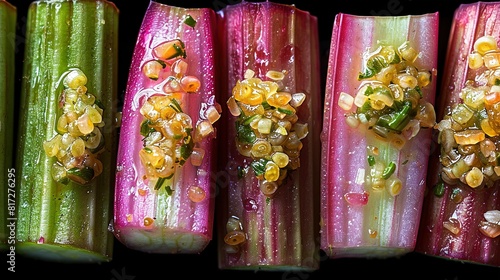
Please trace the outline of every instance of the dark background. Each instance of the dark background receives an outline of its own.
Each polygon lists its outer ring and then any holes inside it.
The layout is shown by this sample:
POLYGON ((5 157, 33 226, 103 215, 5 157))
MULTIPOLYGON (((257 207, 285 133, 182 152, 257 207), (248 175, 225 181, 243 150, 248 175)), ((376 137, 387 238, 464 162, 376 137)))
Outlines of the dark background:
MULTIPOLYGON (((294 273, 251 271, 223 271, 218 269, 217 265, 216 238, 200 255, 153 255, 130 250, 115 241, 113 259, 110 263, 71 265, 45 262, 16 256, 16 273, 7 272, 7 264, 3 263, 0 279, 42 278, 57 279, 77 279, 140 280, 158 278, 170 279, 183 278, 238 278, 285 279, 303 280, 312 279, 345 279, 349 278, 362 279, 374 278, 379 279, 447 279, 451 280, 474 279, 500 279, 500 268, 465 263, 411 253, 403 257, 380 260, 374 259, 328 259, 321 253, 320 270, 310 273, 294 273)), ((300 9, 306 10, 318 17, 321 50, 322 82, 324 81, 332 28, 335 15, 339 12, 361 15, 401 15, 416 14, 439 11, 440 17, 439 68, 437 73, 443 73, 443 64, 453 12, 462 3, 469 3, 474 1, 437 0, 433 1, 405 0, 374 0, 369 2, 356 0, 328 1, 309 0, 281 1, 276 2, 295 5, 300 9)), ((119 92, 121 97, 125 91, 129 65, 143 16, 149 4, 149 0, 113 0, 120 11, 119 58, 119 92)), ((9 0, 18 10, 18 21, 16 59, 18 63, 16 67, 17 77, 21 77, 27 11, 30 0, 9 0)), ((227 5, 238 3, 242 0, 169 1, 157 0, 163 3, 183 7, 207 7, 217 11, 227 5)), ((20 78, 16 82, 16 95, 20 93, 20 78)))

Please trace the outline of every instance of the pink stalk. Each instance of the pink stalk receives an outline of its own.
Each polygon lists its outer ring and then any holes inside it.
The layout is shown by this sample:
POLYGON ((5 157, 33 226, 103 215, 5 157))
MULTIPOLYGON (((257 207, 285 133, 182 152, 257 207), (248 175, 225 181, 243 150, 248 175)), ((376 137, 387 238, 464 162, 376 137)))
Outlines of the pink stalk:
POLYGON ((215 161, 213 146, 215 134, 213 125, 220 113, 220 105, 216 103, 214 30, 215 12, 207 8, 191 9, 169 6, 152 1, 145 14, 133 55, 123 107, 117 166, 114 217, 114 233, 118 240, 131 249, 154 253, 200 253, 212 239, 214 200, 213 174, 215 161), (156 101, 155 109, 143 107, 147 100, 151 101, 153 96, 164 98, 162 102, 156 101), (171 158, 174 164, 167 167, 157 166, 171 158), (194 145, 193 154, 186 153, 187 142, 194 145), (151 126, 144 125, 145 115, 149 116, 151 126), (141 162, 141 150, 148 159, 141 162), (147 136, 141 133, 141 127, 148 132, 147 136), (183 114, 178 113, 177 102, 180 106, 183 114), (167 156, 161 154, 159 146, 167 156), (170 175, 169 167, 175 171, 170 175), (175 117, 170 116, 176 112, 175 117))
POLYGON ((220 195, 217 202, 219 269, 260 270, 316 270, 319 265, 317 204, 319 177, 319 133, 321 126, 320 105, 321 101, 320 86, 318 25, 316 17, 291 5, 276 4, 271 2, 254 3, 244 2, 227 7, 219 13, 220 42, 224 45, 222 71, 224 99, 228 101, 223 110, 225 132, 220 139, 221 169, 219 176, 220 195), (280 162, 278 158, 285 159, 284 165, 279 168, 280 179, 272 178, 274 162, 280 162), (280 96, 282 91, 295 97, 295 101, 271 101, 275 96, 280 96), (272 148, 256 148, 267 141, 274 143, 272 148), (295 123, 291 128, 284 124, 280 127, 280 121, 295 123), (264 163, 261 167, 264 174, 259 174, 259 165, 254 169, 256 163, 264 163), (238 87, 239 82, 247 83, 247 88, 238 87), (306 98, 300 106, 295 102, 301 100, 301 96, 306 98), (300 143, 292 135, 302 135, 300 143), (286 138, 285 142, 277 141, 281 137, 286 138), (248 105, 249 100, 255 101, 254 105, 248 105), (248 88, 254 88, 248 96, 248 88), (308 133, 304 134, 304 127, 308 128, 308 133), (260 86, 252 85, 251 79, 260 86), (235 124, 241 129, 237 132, 235 124), (269 127, 264 124, 273 122, 269 127), (253 70, 253 77, 248 71, 253 70), (267 87, 274 87, 274 92, 267 87))
MULTIPOLYGON (((341 13, 336 16, 332 34, 325 97, 325 105, 322 136, 321 203, 321 248, 332 258, 352 257, 379 258, 399 256, 413 251, 416 241, 426 180, 427 164, 431 139, 431 129, 425 128, 434 125, 435 118, 432 105, 435 97, 438 32, 438 13, 389 17, 358 16, 341 13), (362 92, 362 85, 370 84, 372 88, 385 88, 400 83, 396 77, 407 69, 405 65, 412 65, 419 71, 430 74, 430 84, 419 85, 422 97, 416 110, 427 108, 427 112, 410 121, 402 130, 397 132, 373 121, 378 119, 372 116, 366 119, 367 114, 360 113, 368 107, 375 108, 375 94, 368 96, 368 91, 362 92), (384 82, 373 82, 382 78, 378 76, 358 80, 358 75, 367 70, 368 53, 386 56, 375 51, 380 46, 392 46, 396 49, 406 43, 419 54, 413 63, 406 61, 403 52, 397 51, 403 64, 397 64, 398 73, 388 71, 392 66, 385 66, 380 73, 386 73, 384 82), (381 177, 382 170, 389 170, 393 163, 395 168, 390 178, 381 177), (364 108, 355 107, 356 102, 367 99, 361 104, 364 108)), ((384 108, 396 108, 397 99, 392 88, 390 92, 391 100, 384 108)), ((404 92, 416 90, 401 84, 404 92)))
MULTIPOLYGON (((481 147, 467 158, 480 155, 484 157, 486 143, 493 143, 498 151, 498 128, 496 119, 498 100, 490 99, 497 94, 496 82, 500 77, 497 73, 498 66, 486 57, 498 54, 498 42, 500 38, 500 27, 496 23, 500 18, 500 2, 478 2, 470 4, 463 4, 455 11, 450 34, 437 115, 441 121, 438 125, 439 133, 439 148, 431 157, 428 179, 429 183, 424 202, 421 223, 416 251, 428 255, 461 261, 496 266, 500 266, 500 193, 500 189, 497 182, 499 177, 495 171, 499 168, 497 161, 481 161, 482 167, 478 165, 483 174, 476 174, 483 182, 472 183, 468 167, 463 166, 463 175, 448 170, 456 171, 455 165, 447 163, 447 150, 451 147, 451 152, 462 145, 459 140, 449 141, 442 137, 452 130, 456 136, 457 127, 447 129, 445 123, 450 121, 455 124, 455 116, 460 115, 460 108, 472 108, 484 120, 472 127, 473 131, 486 134, 486 138, 476 143, 467 143, 468 147, 481 147), (476 64, 472 58, 481 52, 477 51, 478 42, 487 38, 491 39, 492 49, 481 58, 480 64, 476 64), (484 92, 483 98, 476 98, 476 105, 471 104, 467 93, 484 92), (450 115, 451 109, 457 113, 450 115), (491 168, 494 172, 488 173, 491 168)), ((463 162, 458 158, 463 158, 462 152, 457 152, 457 162, 463 162)), ((460 125, 461 130, 468 131, 467 125, 460 125)), ((469 140, 474 138, 469 135, 469 140)))

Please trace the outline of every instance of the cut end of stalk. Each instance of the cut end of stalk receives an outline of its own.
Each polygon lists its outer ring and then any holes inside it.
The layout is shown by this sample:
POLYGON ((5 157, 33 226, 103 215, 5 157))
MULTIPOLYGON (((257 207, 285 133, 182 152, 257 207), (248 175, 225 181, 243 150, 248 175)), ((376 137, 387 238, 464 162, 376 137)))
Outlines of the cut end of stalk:
POLYGON ((325 250, 332 259, 345 258, 358 258, 379 259, 392 258, 396 257, 403 256, 412 251, 407 248, 395 247, 373 246, 346 247, 334 248, 336 247, 331 245, 325 250))
POLYGON ((102 254, 92 251, 69 245, 53 244, 41 244, 37 242, 21 242, 16 246, 16 250, 24 256, 35 259, 40 259, 46 261, 61 263, 99 263, 108 262, 112 260, 111 254, 102 254))
POLYGON ((196 254, 202 252, 211 240, 210 236, 202 232, 191 232, 176 230, 170 230, 167 228, 156 228, 146 231, 142 228, 127 227, 122 229, 115 229, 115 236, 126 246, 131 249, 149 253, 172 254, 196 254))

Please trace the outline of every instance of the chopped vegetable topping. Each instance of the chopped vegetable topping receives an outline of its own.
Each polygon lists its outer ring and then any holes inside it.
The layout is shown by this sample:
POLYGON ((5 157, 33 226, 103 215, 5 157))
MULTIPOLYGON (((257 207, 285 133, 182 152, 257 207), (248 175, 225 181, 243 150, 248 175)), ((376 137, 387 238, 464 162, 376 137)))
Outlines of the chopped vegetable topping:
MULTIPOLYGON (((406 42, 398 47, 384 44, 380 44, 376 50, 365 55, 365 61, 364 70, 358 74, 358 80, 362 81, 355 95, 340 91, 338 102, 339 107, 345 111, 345 120, 349 127, 366 131, 369 136, 386 143, 391 147, 397 150, 401 150, 407 141, 416 136, 421 128, 432 128, 436 122, 436 117, 433 105, 423 98, 422 89, 431 83, 431 70, 418 69, 414 63, 418 57, 418 51, 411 46, 410 42, 406 42)), ((401 180, 397 178, 398 163, 386 159, 384 154, 378 154, 379 147, 367 146, 367 157, 368 171, 365 183, 374 190, 386 189, 393 196, 398 195, 402 187, 401 180)))
POLYGON ((474 50, 468 55, 469 68, 477 70, 476 75, 473 79, 467 81, 460 93, 461 102, 449 107, 445 116, 435 127, 439 132, 438 140, 441 145, 440 161, 442 165, 441 179, 450 185, 463 184, 473 188, 491 187, 500 177, 500 88, 497 83, 500 79, 500 64, 498 60, 500 53, 498 49, 496 39, 490 36, 484 36, 477 39, 474 45, 474 50))
POLYGON ((184 18, 183 22, 187 25, 194 28, 197 22, 196 21, 191 15, 186 15, 184 18))
POLYGON ((292 93, 285 91, 278 81, 283 81, 286 71, 267 71, 266 76, 270 80, 262 80, 254 76, 254 71, 250 69, 245 72, 243 80, 237 82, 232 91, 232 96, 227 100, 227 105, 232 115, 236 117, 236 135, 235 139, 239 152, 243 155, 253 159, 250 165, 260 182, 260 189, 265 196, 272 197, 287 175, 287 171, 297 169, 300 165, 299 155, 303 145, 301 141, 308 135, 307 123, 301 123, 296 113, 298 107, 302 105, 306 97, 305 93, 292 93))
POLYGON ((103 147, 104 140, 101 130, 105 123, 102 118, 103 110, 96 98, 93 94, 88 92, 86 87, 87 81, 86 75, 79 69, 74 68, 64 73, 61 77, 64 88, 59 97, 59 106, 62 112, 57 121, 56 126, 57 134, 49 140, 43 143, 44 152, 50 157, 56 157, 57 161, 53 164, 51 173, 54 180, 63 184, 67 184, 71 181, 84 185, 102 173, 103 168, 102 163, 98 158, 98 154, 103 147))
MULTIPOLYGON (((208 137, 215 134, 214 124, 220 117, 220 107, 215 104, 210 105, 206 104, 201 105, 204 110, 199 114, 200 118, 195 125, 191 116, 182 109, 184 105, 182 101, 185 95, 198 93, 201 85, 200 80, 196 77, 187 75, 187 68, 185 46, 181 40, 175 39, 158 45, 153 50, 154 59, 144 63, 142 67, 143 74, 148 78, 158 83, 151 89, 146 89, 136 94, 138 98, 144 97, 139 112, 145 117, 140 127, 140 132, 143 137, 143 147, 140 151, 140 158, 149 180, 156 181, 154 189, 158 191, 163 185, 169 194, 172 190, 167 181, 173 177, 177 168, 183 166, 190 157, 192 166, 201 166, 205 151, 197 145, 208 137)), ((190 193, 191 199, 195 202, 203 201, 204 195, 197 189, 191 189, 195 191, 190 193)))
POLYGON ((224 238, 224 241, 228 247, 227 252, 239 252, 239 246, 244 243, 248 239, 244 231, 243 232, 243 227, 238 217, 233 216, 228 219, 226 226, 226 234, 224 238))

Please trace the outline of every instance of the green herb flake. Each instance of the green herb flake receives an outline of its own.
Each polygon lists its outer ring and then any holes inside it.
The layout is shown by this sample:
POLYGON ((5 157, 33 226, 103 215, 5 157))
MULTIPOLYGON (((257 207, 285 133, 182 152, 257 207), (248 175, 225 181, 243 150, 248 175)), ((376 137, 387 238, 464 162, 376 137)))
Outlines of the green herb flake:
POLYGON ((172 188, 170 187, 172 186, 166 186, 165 188, 167 195, 171 196, 173 192, 172 188))
POLYGON ((445 189, 444 184, 444 182, 440 181, 442 182, 438 182, 434 187, 434 195, 437 197, 442 197, 444 194, 445 189))
POLYGON ((383 179, 387 179, 394 173, 396 168, 396 164, 394 162, 390 162, 387 167, 383 170, 382 177, 383 179))
POLYGON ((369 156, 368 154, 367 159, 369 166, 374 166, 375 164, 375 160, 374 156, 370 155, 369 156))
POLYGON ((197 21, 190 15, 186 15, 184 19, 183 23, 193 28, 196 26, 197 21))

